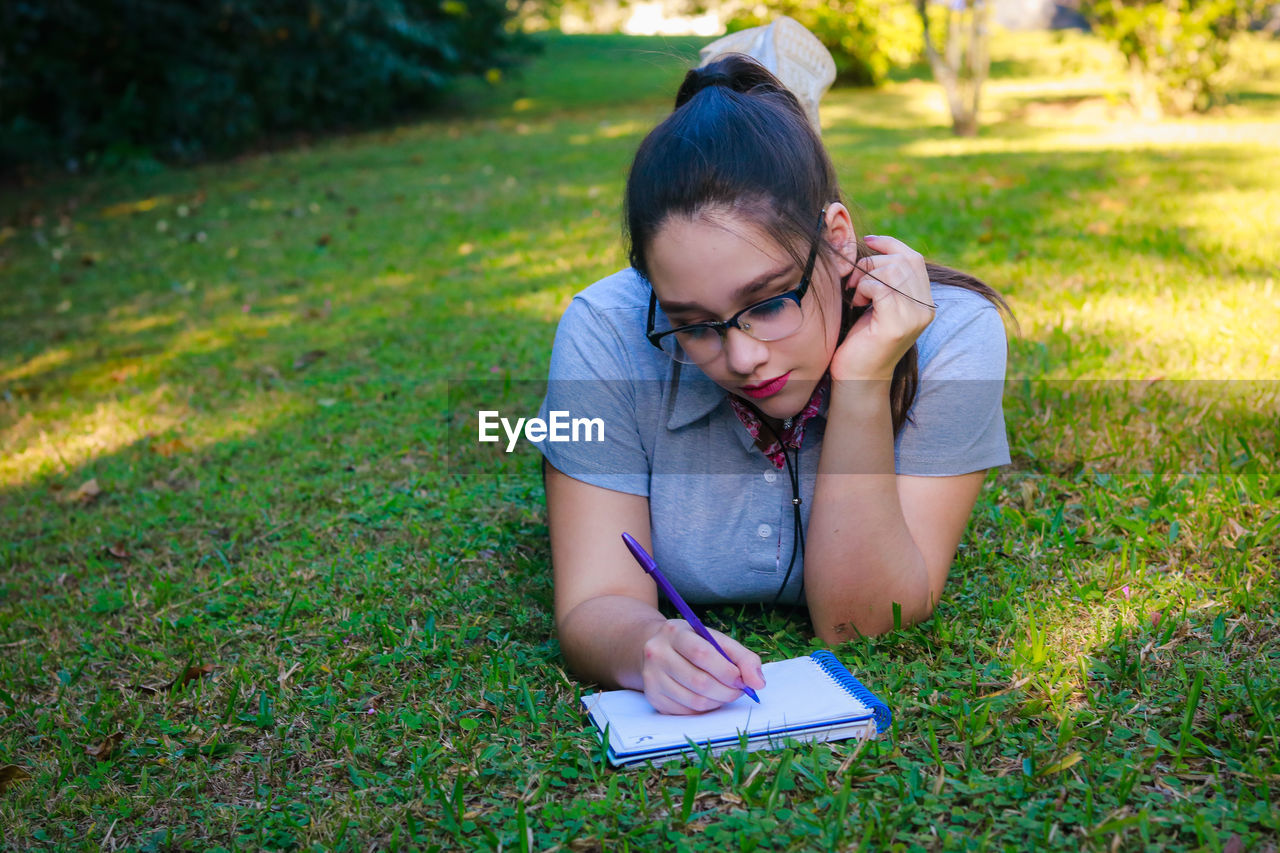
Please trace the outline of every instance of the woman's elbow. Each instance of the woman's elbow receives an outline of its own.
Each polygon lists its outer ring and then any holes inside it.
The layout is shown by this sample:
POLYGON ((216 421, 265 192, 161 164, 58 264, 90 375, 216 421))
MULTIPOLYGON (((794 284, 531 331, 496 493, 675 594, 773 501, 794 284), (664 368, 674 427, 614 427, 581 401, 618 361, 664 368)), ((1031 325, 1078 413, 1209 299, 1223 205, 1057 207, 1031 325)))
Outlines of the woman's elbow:
POLYGON ((861 617, 844 620, 815 618, 813 627, 819 639, 827 646, 834 646, 863 637, 879 636, 900 628, 905 628, 928 621, 933 613, 937 597, 929 590, 907 603, 893 602, 869 611, 861 617))

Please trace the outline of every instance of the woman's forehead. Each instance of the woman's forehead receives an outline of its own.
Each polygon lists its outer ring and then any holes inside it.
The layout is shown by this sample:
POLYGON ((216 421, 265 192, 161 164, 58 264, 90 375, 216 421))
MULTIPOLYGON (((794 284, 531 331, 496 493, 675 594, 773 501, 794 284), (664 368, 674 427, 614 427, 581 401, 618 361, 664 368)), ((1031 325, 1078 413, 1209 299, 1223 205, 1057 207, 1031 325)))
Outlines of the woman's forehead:
POLYGON ((776 279, 795 273, 796 259, 760 227, 746 219, 726 215, 717 217, 671 217, 657 230, 649 253, 650 279, 665 308, 680 303, 694 303, 707 308, 721 308, 733 302, 735 296, 747 296, 776 279))
POLYGON ((749 218, 730 212, 703 212, 691 216, 675 215, 668 217, 656 231, 648 253, 650 259, 669 266, 684 263, 701 264, 713 257, 723 262, 734 261, 758 263, 779 267, 786 263, 794 264, 797 254, 783 246, 764 228, 749 218))
POLYGON ((665 239, 683 240, 697 235, 706 236, 707 232, 719 231, 751 245, 759 247, 768 253, 786 253, 767 229, 753 218, 731 209, 722 207, 705 207, 691 214, 672 213, 663 220, 655 231, 653 241, 655 245, 665 239))

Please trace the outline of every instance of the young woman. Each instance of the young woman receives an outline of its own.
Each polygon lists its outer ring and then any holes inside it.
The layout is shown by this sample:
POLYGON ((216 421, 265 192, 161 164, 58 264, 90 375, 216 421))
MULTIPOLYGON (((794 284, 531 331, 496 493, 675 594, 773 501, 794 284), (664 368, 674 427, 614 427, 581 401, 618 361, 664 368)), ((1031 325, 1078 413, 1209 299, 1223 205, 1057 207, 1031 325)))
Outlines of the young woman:
POLYGON ((655 585, 629 555, 619 535, 626 530, 649 549, 667 576, 689 603, 776 601, 807 605, 816 634, 827 644, 884 631, 930 617, 988 468, 1009 461, 1001 407, 1006 348, 999 296, 975 278, 931 264, 895 237, 859 235, 841 197, 832 163, 794 96, 752 59, 729 56, 688 73, 671 114, 641 144, 629 175, 625 204, 631 266, 577 295, 558 327, 543 415, 559 410, 604 423, 604 441, 543 442, 558 631, 569 666, 586 679, 641 690, 661 713, 702 713, 764 684, 758 656, 730 638, 717 635, 732 664, 681 620, 668 620, 659 610, 655 585))

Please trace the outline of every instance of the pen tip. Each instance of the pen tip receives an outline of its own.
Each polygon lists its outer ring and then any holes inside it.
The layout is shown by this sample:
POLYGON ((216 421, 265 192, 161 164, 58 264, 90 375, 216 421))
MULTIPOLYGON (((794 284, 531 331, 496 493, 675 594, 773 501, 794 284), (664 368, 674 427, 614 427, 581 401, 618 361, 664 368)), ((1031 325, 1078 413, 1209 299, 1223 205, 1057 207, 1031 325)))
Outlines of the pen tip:
POLYGON ((752 699, 759 705, 761 701, 756 693, 752 688, 748 687, 743 687, 743 692, 752 699))

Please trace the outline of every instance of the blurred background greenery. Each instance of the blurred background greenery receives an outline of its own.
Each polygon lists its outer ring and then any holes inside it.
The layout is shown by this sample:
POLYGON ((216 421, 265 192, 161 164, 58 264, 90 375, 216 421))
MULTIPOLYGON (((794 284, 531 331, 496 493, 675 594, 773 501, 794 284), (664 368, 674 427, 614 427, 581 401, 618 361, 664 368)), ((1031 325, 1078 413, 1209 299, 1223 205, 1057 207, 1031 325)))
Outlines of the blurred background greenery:
POLYGON ((461 77, 479 77, 496 86, 537 47, 524 33, 549 28, 572 32, 705 35, 757 25, 785 14, 807 26, 832 51, 842 84, 877 86, 927 55, 936 78, 948 90, 955 132, 969 136, 977 130, 981 88, 989 73, 990 35, 1000 23, 1016 28, 1091 27, 1130 68, 1129 98, 1145 115, 1206 110, 1220 102, 1234 43, 1241 32, 1274 30, 1275 16, 1267 0, 1079 0, 1070 8, 1042 0, 773 0, 406 0, 278 0, 266 3, 243 0, 184 5, 141 0, 55 0, 0 4, 0 173, 53 165, 70 169, 204 159, 319 132, 371 127, 436 110, 461 77))

